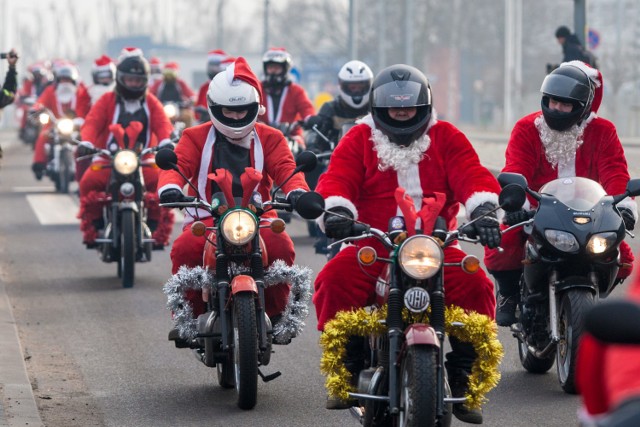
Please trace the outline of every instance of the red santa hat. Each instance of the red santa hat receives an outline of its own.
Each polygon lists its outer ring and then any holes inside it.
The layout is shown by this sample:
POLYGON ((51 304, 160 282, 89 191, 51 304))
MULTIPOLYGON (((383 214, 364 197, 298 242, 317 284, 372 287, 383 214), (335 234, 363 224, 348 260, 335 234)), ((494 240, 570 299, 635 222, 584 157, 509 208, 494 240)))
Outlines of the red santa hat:
POLYGON ((165 64, 164 69, 168 69, 178 71, 179 69, 180 68, 178 63, 176 62, 169 62, 165 64))
POLYGON ((143 52, 140 48, 134 47, 126 47, 121 50, 121 51, 118 57, 118 62, 120 62, 124 59, 130 57, 140 56, 141 57, 143 56, 143 52))
POLYGON ((95 71, 111 70, 112 64, 113 66, 113 61, 110 57, 106 55, 102 55, 102 56, 94 60, 93 69, 95 71))
POLYGON ((149 62, 151 66, 152 65, 162 65, 162 60, 161 62, 160 58, 154 56, 154 57, 151 58, 149 62))
POLYGON ((229 57, 225 51, 220 49, 215 49, 217 50, 212 50, 208 52, 207 57, 208 62, 219 62, 221 63, 229 57))
POLYGON ((598 69, 594 68, 583 62, 578 60, 561 63, 559 67, 570 65, 568 66, 573 66, 579 69, 585 73, 593 83, 595 87, 594 94, 594 98, 592 103, 591 110, 593 113, 597 113, 602 101, 603 95, 603 78, 601 73, 598 69))
POLYGON ((249 66, 244 57, 238 57, 235 61, 228 66, 225 71, 228 84, 231 86, 234 80, 242 80, 255 88, 258 93, 259 99, 259 110, 258 114, 261 115, 265 113, 266 109, 263 104, 263 100, 262 87, 258 79, 249 66))

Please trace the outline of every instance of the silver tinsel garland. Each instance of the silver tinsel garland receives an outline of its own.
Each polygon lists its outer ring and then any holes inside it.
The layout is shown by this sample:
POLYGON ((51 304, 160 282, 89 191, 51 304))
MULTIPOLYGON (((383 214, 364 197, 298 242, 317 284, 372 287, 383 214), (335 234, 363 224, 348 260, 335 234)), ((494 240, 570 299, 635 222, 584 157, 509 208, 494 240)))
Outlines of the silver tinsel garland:
MULTIPOLYGON (((267 287, 282 283, 286 283, 291 285, 289 300, 280 320, 273 327, 273 338, 275 343, 285 344, 302 332, 305 325, 304 321, 309 313, 309 303, 311 299, 311 284, 312 272, 310 268, 295 265, 291 266, 286 265, 283 260, 277 260, 265 271, 265 286, 267 287)), ((199 290, 213 282, 214 278, 212 273, 201 267, 189 268, 183 265, 177 273, 170 278, 162 289, 167 296, 167 308, 173 312, 175 325, 181 337, 187 339, 194 339, 197 333, 196 324, 191 305, 185 297, 185 292, 190 289, 199 290)))

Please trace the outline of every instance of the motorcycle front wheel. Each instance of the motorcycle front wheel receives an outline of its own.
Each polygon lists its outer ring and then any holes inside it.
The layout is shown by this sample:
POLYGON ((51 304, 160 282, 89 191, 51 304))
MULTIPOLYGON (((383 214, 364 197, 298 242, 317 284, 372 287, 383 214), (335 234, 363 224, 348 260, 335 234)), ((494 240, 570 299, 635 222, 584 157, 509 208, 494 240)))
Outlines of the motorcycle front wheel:
POLYGON ((251 409, 256 405, 257 401, 258 362, 257 327, 254 293, 242 292, 235 295, 233 299, 233 357, 235 376, 235 384, 238 395, 238 406, 242 409, 251 409))
POLYGON ((131 288, 134 284, 134 276, 136 253, 135 217, 135 213, 131 210, 123 210, 121 213, 121 228, 122 238, 120 252, 121 256, 122 284, 124 288, 131 288))
POLYGON ((528 372, 536 374, 543 374, 549 371, 553 365, 555 360, 553 352, 548 358, 539 358, 530 352, 526 343, 518 339, 518 347, 519 357, 522 365, 528 372))
POLYGON ((400 381, 400 405, 402 409, 400 413, 398 427, 436 427, 437 385, 437 354, 436 349, 430 346, 417 345, 408 347, 406 354, 401 366, 400 381))
POLYGON ((72 152, 68 150, 63 149, 60 154, 60 162, 58 176, 58 184, 57 188, 59 192, 65 194, 69 193, 69 186, 72 179, 72 165, 74 161, 72 152))
POLYGON ((575 360, 578 348, 579 340, 584 330, 584 322, 586 313, 595 303, 595 299, 593 294, 589 289, 579 288, 575 288, 567 291, 561 296, 560 305, 558 316, 559 328, 559 341, 556 353, 556 360, 558 379, 563 390, 567 393, 573 394, 577 393, 575 379, 575 360))

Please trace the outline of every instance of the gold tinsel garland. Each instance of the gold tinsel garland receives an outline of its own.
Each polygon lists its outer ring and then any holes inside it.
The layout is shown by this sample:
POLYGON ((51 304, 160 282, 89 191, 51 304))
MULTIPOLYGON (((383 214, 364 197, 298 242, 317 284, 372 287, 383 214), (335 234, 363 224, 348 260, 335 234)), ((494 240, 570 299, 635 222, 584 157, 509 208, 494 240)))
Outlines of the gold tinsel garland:
MULTIPOLYGON (((503 356, 503 349, 497 338, 497 325, 488 317, 475 312, 467 313, 459 307, 451 306, 445 310, 445 329, 447 334, 465 342, 471 342, 478 356, 472 367, 466 405, 471 408, 479 408, 486 400, 485 395, 496 386, 500 378, 499 364, 503 356)), ((353 311, 339 312, 334 319, 326 324, 320 342, 323 352, 320 364, 321 372, 327 376, 325 385, 330 395, 347 401, 349 391, 354 391, 350 383, 351 375, 344 365, 343 360, 348 339, 352 335, 362 336, 385 334, 386 326, 380 322, 386 318, 386 305, 378 310, 369 311, 363 308, 353 311)), ((405 309, 404 317, 408 319, 408 313, 405 309)))

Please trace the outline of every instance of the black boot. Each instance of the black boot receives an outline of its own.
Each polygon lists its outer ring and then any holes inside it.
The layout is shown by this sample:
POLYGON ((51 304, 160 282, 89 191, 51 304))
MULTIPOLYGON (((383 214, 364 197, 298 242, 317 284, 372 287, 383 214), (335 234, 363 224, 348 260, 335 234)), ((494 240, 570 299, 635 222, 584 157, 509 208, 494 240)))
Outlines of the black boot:
MULTIPOLYGON (((360 372, 364 369, 365 365, 366 355, 365 337, 359 336, 350 336, 346 346, 346 353, 344 359, 345 368, 351 373, 351 383, 353 386, 357 386, 360 372)), ((326 405, 326 409, 346 409, 357 405, 357 399, 342 400, 334 397, 328 397, 326 405)))
POLYGON ((522 270, 499 271, 490 271, 496 280, 496 285, 498 290, 496 314, 496 322, 499 326, 503 326, 507 327, 517 322, 516 313, 516 309, 520 301, 520 278, 522 274, 522 270))
MULTIPOLYGON (((447 356, 446 366, 449 384, 451 391, 452 397, 464 397, 468 392, 469 385, 468 381, 473 363, 477 357, 475 351, 471 343, 462 342, 452 337, 449 337, 452 350, 447 356)), ((465 403, 457 403, 452 405, 453 415, 461 421, 472 424, 482 424, 483 420, 482 409, 470 409, 465 403)))

